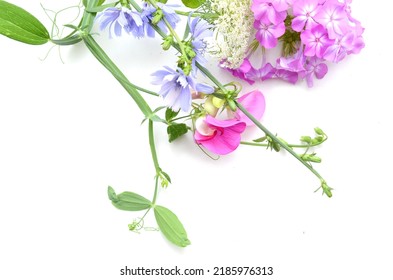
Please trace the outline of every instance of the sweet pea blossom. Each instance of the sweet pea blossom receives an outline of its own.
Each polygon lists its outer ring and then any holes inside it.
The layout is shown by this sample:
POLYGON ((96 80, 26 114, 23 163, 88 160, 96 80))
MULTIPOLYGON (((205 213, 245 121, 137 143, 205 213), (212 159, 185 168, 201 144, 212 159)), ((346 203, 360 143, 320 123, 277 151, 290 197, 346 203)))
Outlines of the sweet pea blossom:
POLYGON ((177 69, 177 71, 165 66, 165 70, 159 70, 152 74, 154 78, 152 84, 158 85, 162 85, 160 91, 157 93, 162 96, 167 105, 176 111, 180 109, 185 112, 189 111, 191 104, 192 97, 190 92, 193 91, 202 92, 206 94, 214 93, 214 88, 208 85, 196 83, 192 77, 185 75, 181 69, 177 69))
POLYGON ((201 118, 197 119, 196 124, 196 128, 194 136, 196 143, 201 145, 210 151, 216 154, 221 155, 225 155, 235 150, 239 146, 241 139, 241 133, 246 129, 246 123, 242 121, 236 119, 224 120, 220 120, 213 117, 208 114, 205 118, 201 118))
POLYGON ((328 72, 328 68, 326 64, 320 59, 316 57, 311 57, 313 58, 308 59, 305 66, 306 71, 306 75, 305 75, 308 87, 312 87, 313 85, 313 79, 314 75, 317 79, 322 79, 326 74, 328 72))
MULTIPOLYGON (((265 111, 265 105, 266 107, 264 95, 259 91, 258 90, 254 90, 254 91, 248 93, 244 95, 237 99, 237 103, 238 101, 249 113, 258 120, 261 119, 265 111)), ((255 124, 243 113, 243 112, 238 109, 235 113, 235 117, 239 120, 245 122, 247 126, 251 126, 255 124)))

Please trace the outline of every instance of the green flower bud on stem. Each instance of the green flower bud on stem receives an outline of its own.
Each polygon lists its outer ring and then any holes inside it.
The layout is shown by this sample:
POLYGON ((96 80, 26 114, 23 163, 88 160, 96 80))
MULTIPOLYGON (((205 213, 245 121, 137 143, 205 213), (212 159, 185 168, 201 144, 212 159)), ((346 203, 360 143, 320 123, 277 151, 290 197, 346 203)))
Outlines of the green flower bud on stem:
POLYGON ((321 163, 321 158, 317 156, 313 153, 314 154, 303 154, 299 156, 304 160, 304 161, 317 163, 321 163))
POLYGON ((169 50, 174 41, 174 39, 172 35, 168 35, 170 36, 165 37, 163 43, 161 44, 163 49, 163 50, 167 51, 165 50, 169 50))
POLYGON ((156 25, 163 19, 164 15, 162 10, 161 9, 157 9, 157 10, 154 14, 152 21, 152 24, 156 25))
POLYGON ((322 185, 321 186, 324 194, 326 194, 329 198, 332 197, 332 192, 331 192, 333 189, 329 187, 326 183, 327 182, 322 182, 322 185))
POLYGON ((303 142, 308 143, 306 144, 311 144, 312 142, 312 138, 309 136, 301 136, 300 141, 303 142))
POLYGON ((317 127, 315 128, 314 129, 315 133, 321 136, 324 136, 325 134, 322 129, 321 129, 317 127))

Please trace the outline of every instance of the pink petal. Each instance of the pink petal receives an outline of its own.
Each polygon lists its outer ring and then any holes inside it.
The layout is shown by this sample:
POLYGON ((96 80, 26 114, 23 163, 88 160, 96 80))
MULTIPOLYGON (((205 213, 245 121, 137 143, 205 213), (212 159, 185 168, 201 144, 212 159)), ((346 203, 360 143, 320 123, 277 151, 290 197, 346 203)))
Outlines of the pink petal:
POLYGON ((218 120, 208 115, 205 120, 209 127, 216 131, 211 136, 205 136, 196 131, 194 137, 195 141, 210 151, 216 154, 221 155, 225 155, 235 150, 239 146, 241 139, 241 133, 245 130, 246 126, 245 122, 240 121, 235 119, 229 120, 218 120))
MULTIPOLYGON (((256 90, 239 97, 238 102, 259 121, 262 117, 264 113, 266 105, 264 96, 260 91, 256 90)), ((246 123, 247 126, 255 125, 254 124, 244 113, 239 110, 237 110, 235 114, 236 118, 241 121, 246 123)))

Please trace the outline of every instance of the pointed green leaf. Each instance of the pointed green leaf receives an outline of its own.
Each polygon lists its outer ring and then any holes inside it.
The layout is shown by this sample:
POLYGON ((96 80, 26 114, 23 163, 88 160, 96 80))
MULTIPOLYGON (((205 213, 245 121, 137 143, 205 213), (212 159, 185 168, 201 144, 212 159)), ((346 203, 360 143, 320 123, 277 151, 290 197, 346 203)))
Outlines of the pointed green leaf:
POLYGON ((144 198, 144 197, 132 192, 124 192, 117 195, 112 187, 108 187, 108 196, 112 203, 115 207, 121 210, 130 211, 138 211, 147 209, 151 207, 151 203, 148 199, 144 198))
POLYGON ((182 224, 176 215, 168 209, 162 206, 155 206, 154 211, 155 217, 158 225, 160 229, 166 238, 171 242, 176 245, 181 247, 185 247, 191 244, 190 240, 188 239, 187 234, 182 224))
POLYGON ((0 34, 4 35, 12 39, 28 44, 35 45, 39 45, 47 43, 49 41, 50 37, 49 33, 41 22, 28 12, 21 8, 15 5, 9 3, 5 1, 0 1, 0 34))
POLYGON ((186 124, 181 124, 173 123, 167 127, 167 133, 169 138, 169 142, 173 142, 175 140, 188 132, 188 128, 187 128, 186 124))
POLYGON ((206 0, 182 0, 183 3, 186 7, 195 9, 196 8, 200 7, 206 0))
POLYGON ((170 108, 167 108, 166 112, 165 113, 165 118, 167 122, 171 122, 171 120, 172 120, 178 115, 180 111, 174 111, 170 108))

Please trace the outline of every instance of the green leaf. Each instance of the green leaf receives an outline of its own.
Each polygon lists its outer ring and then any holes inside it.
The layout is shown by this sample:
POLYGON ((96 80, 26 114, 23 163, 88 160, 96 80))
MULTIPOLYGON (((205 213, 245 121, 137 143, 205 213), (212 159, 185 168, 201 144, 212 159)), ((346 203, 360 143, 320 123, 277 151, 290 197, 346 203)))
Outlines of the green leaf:
POLYGON ((108 187, 108 196, 112 203, 115 207, 121 210, 130 211, 138 211, 147 209, 151 207, 151 203, 148 199, 144 198, 144 197, 132 192, 124 192, 117 195, 112 187, 108 187))
POLYGON ((160 229, 166 238, 171 242, 176 245, 181 247, 185 247, 191 244, 190 240, 188 239, 187 234, 182 224, 176 215, 168 209, 162 206, 156 206, 154 209, 155 218, 160 229))
POLYGON ((41 22, 28 12, 21 8, 5 1, 0 1, 0 34, 4 35, 10 38, 27 44, 36 45, 41 45, 49 42, 50 36, 47 30, 41 22))
POLYGON ((180 110, 176 112, 175 110, 174 112, 171 108, 167 108, 167 109, 165 113, 165 118, 167 122, 170 122, 179 114, 180 110))
POLYGON ((111 186, 108 186, 108 196, 111 201, 118 202, 119 200, 114 190, 111 186))
POLYGON ((183 3, 186 7, 195 9, 196 8, 200 7, 206 0, 182 0, 183 3))
POLYGON ((181 136, 187 133, 188 131, 186 124, 181 124, 173 123, 167 127, 167 133, 169 138, 169 142, 172 142, 181 136))
POLYGON ((168 0, 159 0, 157 1, 165 4, 166 4, 168 0))
POLYGON ((256 143, 260 143, 266 141, 267 137, 268 136, 265 136, 257 139, 251 140, 256 143))

